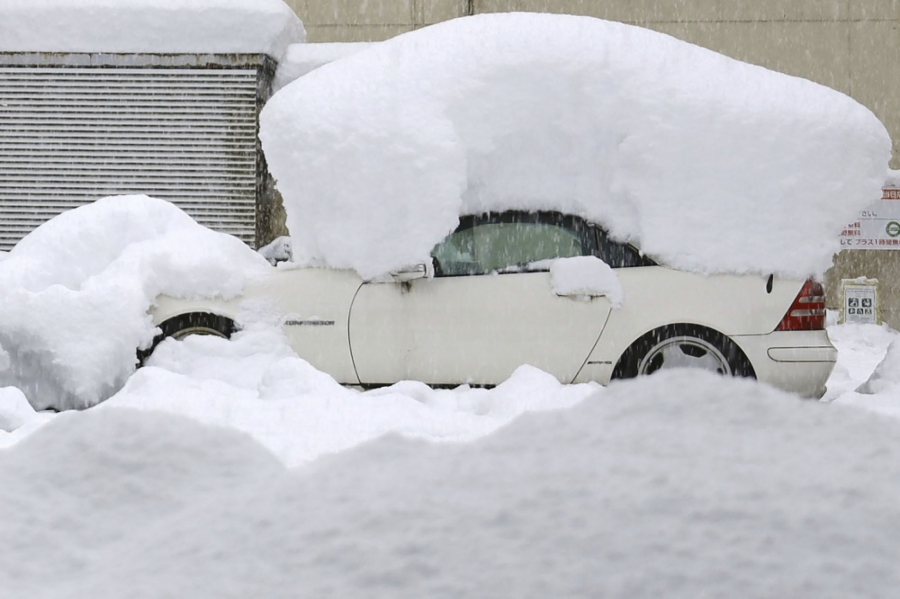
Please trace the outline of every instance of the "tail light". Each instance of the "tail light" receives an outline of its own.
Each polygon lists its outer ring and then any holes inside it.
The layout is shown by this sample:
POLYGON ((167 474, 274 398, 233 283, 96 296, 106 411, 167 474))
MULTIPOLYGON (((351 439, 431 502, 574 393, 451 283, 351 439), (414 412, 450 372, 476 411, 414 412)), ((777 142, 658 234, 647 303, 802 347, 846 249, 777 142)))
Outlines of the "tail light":
POLYGON ((822 284, 810 279, 806 281, 776 330, 782 331, 801 330, 823 330, 825 326, 826 314, 825 307, 825 293, 822 284))

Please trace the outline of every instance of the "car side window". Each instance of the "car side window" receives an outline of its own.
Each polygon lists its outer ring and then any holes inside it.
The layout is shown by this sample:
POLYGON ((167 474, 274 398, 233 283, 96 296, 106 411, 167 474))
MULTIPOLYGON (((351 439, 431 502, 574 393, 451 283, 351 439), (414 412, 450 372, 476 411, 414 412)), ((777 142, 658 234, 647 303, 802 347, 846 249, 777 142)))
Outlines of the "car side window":
POLYGON ((637 249, 630 245, 614 241, 609 236, 604 230, 597 228, 598 246, 597 256, 613 268, 625 268, 645 266, 656 266, 655 262, 649 258, 641 254, 637 249))
POLYGON ((548 218, 540 213, 526 213, 520 214, 505 213, 470 218, 433 250, 437 276, 452 276, 549 270, 549 259, 591 255, 593 244, 586 226, 575 227, 557 215, 548 218))

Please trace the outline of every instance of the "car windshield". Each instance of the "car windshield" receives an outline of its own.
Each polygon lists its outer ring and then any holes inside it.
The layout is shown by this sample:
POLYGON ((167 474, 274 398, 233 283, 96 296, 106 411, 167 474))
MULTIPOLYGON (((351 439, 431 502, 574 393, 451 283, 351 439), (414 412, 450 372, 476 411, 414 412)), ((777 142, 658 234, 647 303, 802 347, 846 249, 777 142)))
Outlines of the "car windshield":
POLYGON ((521 221, 510 215, 503 215, 495 220, 482 217, 464 222, 457 231, 448 236, 432 253, 438 273, 445 276, 484 274, 494 272, 516 272, 524 270, 547 269, 551 259, 579 256, 592 253, 586 245, 585 226, 577 228, 568 226, 559 219, 554 222, 547 222, 538 215, 524 215, 521 221))

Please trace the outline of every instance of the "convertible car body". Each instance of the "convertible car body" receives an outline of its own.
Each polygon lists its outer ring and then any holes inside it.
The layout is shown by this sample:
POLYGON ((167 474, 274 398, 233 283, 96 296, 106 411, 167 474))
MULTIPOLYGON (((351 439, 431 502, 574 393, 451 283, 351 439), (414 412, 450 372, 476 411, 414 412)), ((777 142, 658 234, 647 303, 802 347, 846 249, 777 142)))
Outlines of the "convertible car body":
POLYGON ((507 212, 464 217, 457 230, 433 250, 433 262, 394 273, 380 282, 364 281, 352 271, 279 265, 268 278, 249 286, 241 297, 228 301, 186 301, 161 296, 151 313, 162 332, 156 340, 198 333, 228 336, 261 306, 281 323, 297 354, 341 383, 368 386, 391 384, 401 380, 418 380, 432 385, 499 384, 523 363, 535 366, 567 383, 627 378, 677 366, 703 368, 728 375, 753 377, 802 396, 820 396, 837 356, 824 330, 825 308, 822 286, 812 281, 786 280, 771 276, 706 276, 659 266, 631 246, 613 242, 603 230, 576 217, 547 212, 507 212), (593 255, 613 268, 625 298, 617 308, 605 293, 558 294, 550 279, 552 260, 593 255))

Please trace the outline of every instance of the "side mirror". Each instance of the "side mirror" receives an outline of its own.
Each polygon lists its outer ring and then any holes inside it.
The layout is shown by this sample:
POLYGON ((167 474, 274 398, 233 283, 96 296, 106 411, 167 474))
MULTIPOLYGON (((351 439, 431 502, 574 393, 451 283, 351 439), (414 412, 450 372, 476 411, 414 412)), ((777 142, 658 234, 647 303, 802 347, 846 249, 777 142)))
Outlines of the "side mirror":
POLYGON ((280 262, 292 261, 292 249, 291 238, 287 236, 283 236, 277 238, 267 245, 257 250, 262 255, 274 266, 280 262))
POLYGON ((394 281, 400 283, 407 283, 414 280, 434 277, 434 268, 433 263, 429 262, 401 268, 391 272, 390 274, 394 281))

